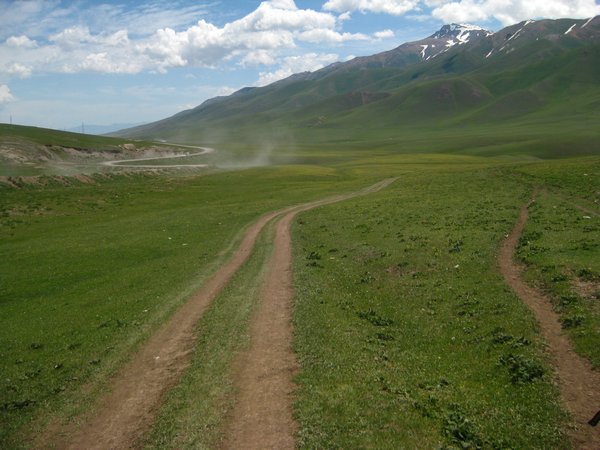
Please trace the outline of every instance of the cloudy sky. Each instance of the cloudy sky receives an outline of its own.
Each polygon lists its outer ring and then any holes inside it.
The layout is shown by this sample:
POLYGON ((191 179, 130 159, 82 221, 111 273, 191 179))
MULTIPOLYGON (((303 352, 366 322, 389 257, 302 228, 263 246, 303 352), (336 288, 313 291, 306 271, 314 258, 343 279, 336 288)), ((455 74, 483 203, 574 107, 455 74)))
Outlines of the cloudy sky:
POLYGON ((161 0, 139 1, 113 0, 0 0, 0 121, 54 128, 65 129, 81 124, 141 123, 161 119, 215 96, 229 94, 242 87, 264 85, 298 72, 317 69, 334 62, 391 49, 402 43, 427 37, 446 23, 474 23, 495 32, 506 25, 532 18, 585 18, 600 14, 600 6, 596 0, 295 0, 161 0))

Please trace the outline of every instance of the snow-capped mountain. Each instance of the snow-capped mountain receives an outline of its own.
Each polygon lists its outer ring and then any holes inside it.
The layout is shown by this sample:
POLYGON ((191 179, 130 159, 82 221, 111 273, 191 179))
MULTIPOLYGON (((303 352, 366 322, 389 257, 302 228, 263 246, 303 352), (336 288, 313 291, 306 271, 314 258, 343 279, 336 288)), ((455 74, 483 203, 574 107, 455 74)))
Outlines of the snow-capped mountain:
POLYGON ((493 33, 478 26, 467 24, 450 24, 444 26, 438 31, 429 37, 417 43, 421 49, 420 55, 422 60, 427 60, 447 51, 456 45, 463 45, 476 40, 493 35, 493 33))
POLYGON ((179 136, 179 132, 192 134, 199 138, 216 129, 231 130, 246 126, 251 130, 267 126, 279 127, 283 123, 287 128, 299 130, 301 136, 305 131, 330 126, 352 131, 357 123, 392 124, 396 127, 427 123, 435 118, 460 117, 467 123, 495 122, 534 115, 544 111, 558 115, 556 120, 563 120, 565 92, 569 92, 570 102, 579 106, 568 113, 596 117, 600 88, 600 16, 588 19, 528 20, 493 33, 477 26, 465 24, 449 24, 422 40, 406 43, 386 52, 332 65, 317 71, 296 74, 267 86, 243 89, 229 96, 209 100, 195 108, 155 123, 120 132, 121 136, 138 138, 179 136))
POLYGON ((346 63, 336 66, 334 70, 346 70, 358 67, 376 68, 377 67, 393 67, 400 68, 421 61, 425 61, 447 52, 453 47, 471 43, 476 41, 493 35, 493 33, 478 26, 467 24, 449 24, 443 26, 440 30, 428 37, 422 40, 405 43, 392 50, 368 57, 360 57, 346 63))

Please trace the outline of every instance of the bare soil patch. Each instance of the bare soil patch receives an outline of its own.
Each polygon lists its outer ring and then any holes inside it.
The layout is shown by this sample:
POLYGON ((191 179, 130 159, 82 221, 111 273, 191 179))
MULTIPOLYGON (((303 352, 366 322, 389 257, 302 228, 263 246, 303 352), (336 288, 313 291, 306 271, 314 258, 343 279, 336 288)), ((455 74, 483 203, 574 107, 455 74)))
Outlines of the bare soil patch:
POLYGON ((581 296, 585 298, 595 299, 600 300, 600 281, 593 281, 585 280, 578 278, 573 282, 573 286, 576 292, 581 296))
POLYGON ((528 219, 528 208, 533 201, 521 209, 519 220, 501 247, 499 257, 499 263, 500 269, 506 281, 516 293, 533 312, 540 326, 542 334, 548 344, 548 350, 555 368, 562 399, 567 408, 571 413, 574 419, 575 425, 570 434, 575 448, 593 450, 600 448, 600 427, 593 428, 588 422, 600 408, 600 373, 594 371, 590 362, 576 354, 567 336, 563 333, 558 316, 552 309, 551 300, 538 290, 524 282, 521 277, 522 267, 515 263, 513 258, 515 249, 528 219))

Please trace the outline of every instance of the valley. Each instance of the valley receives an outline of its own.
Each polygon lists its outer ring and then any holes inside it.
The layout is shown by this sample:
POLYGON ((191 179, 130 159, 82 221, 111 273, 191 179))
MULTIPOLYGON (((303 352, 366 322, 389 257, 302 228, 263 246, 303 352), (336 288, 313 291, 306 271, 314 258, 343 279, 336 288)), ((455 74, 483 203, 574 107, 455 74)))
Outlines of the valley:
POLYGON ((523 22, 493 34, 475 26, 448 25, 426 38, 371 57, 362 57, 215 99, 166 119, 101 137, 14 125, 0 125, 0 448, 9 448, 523 448, 592 449, 600 446, 600 429, 587 423, 600 408, 600 129, 600 17, 523 22))

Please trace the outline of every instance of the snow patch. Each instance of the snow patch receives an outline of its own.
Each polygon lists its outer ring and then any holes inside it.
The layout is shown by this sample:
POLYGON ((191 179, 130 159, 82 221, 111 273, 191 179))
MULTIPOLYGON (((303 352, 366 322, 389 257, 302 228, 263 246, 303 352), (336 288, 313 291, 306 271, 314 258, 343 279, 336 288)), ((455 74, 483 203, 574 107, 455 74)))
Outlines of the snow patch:
POLYGON ((486 58, 490 57, 494 51, 494 49, 493 49, 484 57, 486 58))
POLYGON ((594 18, 595 17, 590 17, 581 28, 583 28, 587 26, 594 18))
POLYGON ((482 28, 476 25, 466 24, 452 24, 451 26, 451 30, 454 31, 458 29, 462 30, 462 32, 469 31, 487 31, 482 28))
POLYGON ((573 24, 564 34, 566 35, 570 33, 577 24, 573 24))
POLYGON ((458 42, 459 40, 459 44, 461 44, 468 43, 469 41, 470 32, 468 31, 464 31, 464 29, 457 37, 458 42))
POLYGON ((426 45, 421 45, 422 49, 421 54, 421 56, 424 60, 425 56, 425 53, 427 49, 430 46, 426 45))
POLYGON ((520 33, 523 29, 522 27, 521 29, 520 29, 507 40, 506 42, 508 42, 516 38, 520 33))
POLYGON ((456 41, 455 43, 454 40, 448 40, 446 46, 447 47, 452 47, 452 46, 456 45, 456 41))

